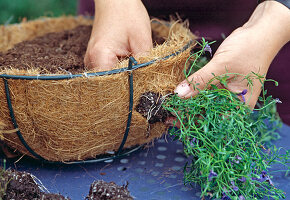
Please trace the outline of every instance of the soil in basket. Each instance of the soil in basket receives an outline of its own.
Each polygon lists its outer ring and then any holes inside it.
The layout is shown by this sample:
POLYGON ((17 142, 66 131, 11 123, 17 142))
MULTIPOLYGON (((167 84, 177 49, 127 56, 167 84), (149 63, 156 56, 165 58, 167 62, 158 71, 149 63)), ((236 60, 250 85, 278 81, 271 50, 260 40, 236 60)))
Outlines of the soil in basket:
MULTIPOLYGON (((7 68, 11 68, 25 70, 37 68, 40 70, 40 74, 53 73, 58 73, 61 71, 74 74, 86 71, 83 61, 92 28, 91 26, 79 26, 74 29, 57 33, 49 33, 45 35, 29 41, 25 41, 17 44, 11 49, 4 53, 0 53, 0 70, 7 68)), ((61 200, 70 199, 59 194, 51 194, 43 192, 36 182, 34 176, 28 173, 11 170, 5 170, 0 176, 0 187, 6 187, 6 191, 3 200, 13 199, 18 200, 28 199, 57 200, 61 200)), ((90 186, 89 194, 85 199, 96 200, 112 200, 110 199, 128 200, 133 199, 130 195, 127 186, 119 186, 112 182, 108 183, 101 181, 96 181, 90 186)), ((162 95, 149 92, 143 94, 143 98, 140 99, 140 103, 137 107, 137 111, 141 113, 146 119, 150 109, 152 116, 147 120, 151 123, 153 123, 165 120, 170 114, 163 110, 161 106, 162 95), (156 107, 152 110, 152 106, 156 107)), ((159 38, 155 32, 152 33, 154 44, 161 44, 165 41, 163 38, 159 38)))
MULTIPOLYGON (((83 61, 90 35, 92 26, 79 26, 71 30, 55 33, 49 33, 47 34, 29 41, 25 41, 17 44, 11 49, 4 53, 0 53, 0 70, 6 68, 22 69, 25 70, 35 68, 39 68, 41 74, 60 73, 58 72, 66 73, 70 73, 74 74, 79 73, 86 71, 83 61)), ((157 36, 157 34, 153 31, 152 37, 155 44, 160 44, 164 42, 164 39, 157 36)))

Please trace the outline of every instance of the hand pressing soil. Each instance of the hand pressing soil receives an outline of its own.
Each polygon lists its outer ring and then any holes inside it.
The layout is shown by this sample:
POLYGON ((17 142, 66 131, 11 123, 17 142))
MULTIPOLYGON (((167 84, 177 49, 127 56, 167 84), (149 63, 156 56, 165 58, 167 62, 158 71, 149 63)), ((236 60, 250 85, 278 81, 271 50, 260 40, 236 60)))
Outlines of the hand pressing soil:
MULTIPOLYGON (((82 25, 73 29, 60 32, 52 32, 28 41, 24 41, 15 45, 14 47, 6 52, 0 52, 0 71, 6 68, 21 69, 19 70, 39 69, 40 74, 51 74, 55 73, 68 74, 70 73, 75 74, 87 71, 83 61, 89 39, 91 34, 92 26, 82 25)), ((166 40, 160 37, 156 31, 152 31, 153 45, 161 44, 166 40)))

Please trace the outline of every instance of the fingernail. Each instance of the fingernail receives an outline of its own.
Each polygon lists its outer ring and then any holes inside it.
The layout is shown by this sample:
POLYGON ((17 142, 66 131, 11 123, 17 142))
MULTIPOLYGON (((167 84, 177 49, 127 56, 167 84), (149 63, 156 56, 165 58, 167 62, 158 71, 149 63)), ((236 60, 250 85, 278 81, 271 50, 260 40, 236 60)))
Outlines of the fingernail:
POLYGON ((189 92, 190 94, 191 89, 189 84, 187 82, 183 82, 179 84, 174 91, 179 97, 183 97, 187 95, 189 92))

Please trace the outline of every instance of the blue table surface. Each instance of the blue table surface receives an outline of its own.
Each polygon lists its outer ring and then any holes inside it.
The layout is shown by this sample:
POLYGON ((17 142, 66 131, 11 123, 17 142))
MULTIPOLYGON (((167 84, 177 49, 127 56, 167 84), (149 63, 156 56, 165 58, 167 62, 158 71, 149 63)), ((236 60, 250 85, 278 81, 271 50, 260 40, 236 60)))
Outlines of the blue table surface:
MULTIPOLYGON (((85 164, 63 165, 49 165, 31 161, 31 159, 23 159, 16 163, 8 160, 8 166, 17 170, 30 172, 37 177, 50 192, 56 193, 60 193, 65 196, 69 196, 73 200, 83 200, 89 192, 89 187, 93 181, 98 180, 113 181, 119 185, 129 183, 128 188, 132 196, 137 200, 188 200, 196 200, 200 199, 200 189, 198 185, 193 188, 188 187, 183 185, 183 174, 182 169, 187 159, 183 152, 183 147, 181 143, 177 141, 173 141, 168 135, 155 141, 150 147, 142 149, 127 156, 115 160, 111 162, 105 162, 85 164)), ((286 199, 290 199, 290 175, 286 176, 284 172, 277 172, 272 179, 276 187, 280 188, 286 192, 286 199)), ((281 139, 274 142, 275 145, 289 149, 290 133, 290 126, 284 125, 280 130, 281 139)), ((274 168, 271 170, 278 170, 274 168)))

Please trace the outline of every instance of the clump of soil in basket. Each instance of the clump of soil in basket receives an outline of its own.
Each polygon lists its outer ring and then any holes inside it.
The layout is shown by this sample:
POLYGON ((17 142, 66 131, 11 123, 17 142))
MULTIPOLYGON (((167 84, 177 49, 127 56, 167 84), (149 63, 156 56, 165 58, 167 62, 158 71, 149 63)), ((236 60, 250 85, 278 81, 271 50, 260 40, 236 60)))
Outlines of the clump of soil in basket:
POLYGON ((6 190, 4 190, 4 195, 2 198, 0 195, 0 199, 7 200, 12 200, 10 199, 19 200, 29 199, 40 200, 68 200, 70 199, 59 194, 46 193, 40 189, 44 186, 42 186, 36 183, 36 177, 35 177, 29 173, 12 170, 5 170, 7 171, 3 171, 0 177, 0 185, 2 189, 6 187, 6 190))
POLYGON ((86 200, 133 200, 133 199, 130 195, 130 194, 127 188, 128 184, 124 186, 119 186, 112 182, 107 183, 107 182, 100 180, 99 181, 95 181, 91 186, 90 189, 89 194, 86 198, 86 200))
MULTIPOLYGON (((29 41, 25 41, 17 44, 11 49, 4 53, 0 53, 0 70, 13 67, 15 69, 20 69, 25 70, 38 68, 40 70, 40 74, 43 74, 60 73, 58 72, 75 74, 87 71, 83 61, 89 39, 91 34, 92 26, 82 25, 73 29, 56 33, 49 33, 29 41)), ((154 44, 161 44, 165 41, 164 38, 158 37, 157 32, 153 31, 152 36, 154 44)))
POLYGON ((162 104, 164 101, 166 97, 167 96, 162 96, 161 94, 153 92, 146 92, 142 94, 139 100, 139 104, 136 107, 136 111, 140 113, 144 118, 146 118, 149 124, 153 124, 157 122, 165 122, 165 120, 169 117, 173 116, 170 112, 162 108, 162 104))

